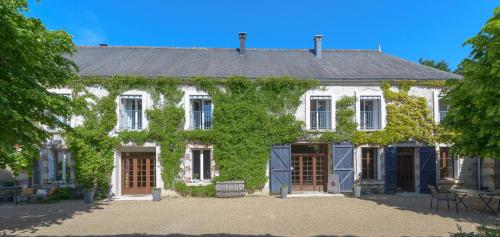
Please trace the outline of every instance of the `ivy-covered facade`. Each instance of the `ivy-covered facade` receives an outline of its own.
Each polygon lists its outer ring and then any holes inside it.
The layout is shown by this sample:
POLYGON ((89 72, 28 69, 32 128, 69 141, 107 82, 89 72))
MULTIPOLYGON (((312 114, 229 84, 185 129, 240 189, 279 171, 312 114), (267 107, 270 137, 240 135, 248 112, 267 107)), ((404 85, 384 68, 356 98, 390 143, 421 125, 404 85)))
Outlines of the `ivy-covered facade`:
MULTIPOLYGON (((339 175, 341 192, 351 191, 353 183, 359 180, 365 190, 373 192, 426 192, 427 184, 463 182, 470 186, 478 185, 475 176, 480 175, 469 160, 453 159, 446 145, 446 132, 439 128, 439 119, 446 114, 446 105, 440 103, 439 96, 444 80, 460 77, 396 58, 379 51, 336 51, 320 50, 321 37, 315 37, 316 50, 200 49, 112 47, 81 47, 72 58, 80 67, 81 79, 53 92, 71 95, 74 115, 68 120, 73 128, 56 136, 41 153, 36 182, 51 182, 64 174, 64 182, 74 182, 85 188, 96 188, 106 195, 119 196, 149 194, 154 187, 162 187, 165 194, 213 196, 216 181, 243 180, 248 193, 273 194, 283 185, 287 185, 292 193, 311 192, 327 192, 329 175, 339 175)), ((244 44, 246 35, 239 35, 244 44)))

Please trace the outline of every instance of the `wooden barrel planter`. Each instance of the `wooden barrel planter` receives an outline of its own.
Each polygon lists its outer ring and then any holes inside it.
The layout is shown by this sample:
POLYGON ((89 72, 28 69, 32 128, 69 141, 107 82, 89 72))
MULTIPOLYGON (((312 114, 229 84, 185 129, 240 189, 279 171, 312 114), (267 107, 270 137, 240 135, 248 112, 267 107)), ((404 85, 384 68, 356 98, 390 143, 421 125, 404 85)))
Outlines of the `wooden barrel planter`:
POLYGON ((215 189, 216 193, 215 194, 216 197, 224 198, 241 197, 245 196, 245 192, 244 181, 226 181, 224 182, 216 182, 215 189))

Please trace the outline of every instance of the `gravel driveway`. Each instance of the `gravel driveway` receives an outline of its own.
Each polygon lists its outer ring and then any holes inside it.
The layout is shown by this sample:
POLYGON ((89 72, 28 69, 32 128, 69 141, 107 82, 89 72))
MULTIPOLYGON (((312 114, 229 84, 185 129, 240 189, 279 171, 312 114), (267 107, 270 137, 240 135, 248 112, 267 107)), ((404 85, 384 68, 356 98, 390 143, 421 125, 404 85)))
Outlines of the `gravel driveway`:
POLYGON ((4 203, 0 205, 0 235, 5 234, 48 236, 60 235, 69 236, 126 236, 130 235, 157 236, 199 235, 204 236, 231 236, 235 235, 270 236, 397 236, 449 236, 449 232, 457 232, 458 226, 464 231, 473 231, 478 223, 500 223, 500 218, 489 214, 481 214, 475 211, 462 210, 460 214, 447 210, 444 202, 439 214, 429 209, 428 197, 408 197, 381 195, 373 195, 358 199, 342 197, 289 198, 284 200, 273 197, 250 197, 235 199, 195 198, 173 198, 165 199, 160 202, 142 201, 123 201, 101 202, 91 206, 83 204, 81 200, 60 202, 52 204, 29 204, 16 206, 4 203))

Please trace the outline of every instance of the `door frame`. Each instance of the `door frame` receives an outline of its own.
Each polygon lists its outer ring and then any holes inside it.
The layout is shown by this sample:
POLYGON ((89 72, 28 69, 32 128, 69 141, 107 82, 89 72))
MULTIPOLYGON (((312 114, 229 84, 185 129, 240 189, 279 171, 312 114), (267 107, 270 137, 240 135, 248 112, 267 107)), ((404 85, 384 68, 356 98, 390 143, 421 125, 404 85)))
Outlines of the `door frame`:
MULTIPOLYGON (((403 192, 418 192, 417 182, 416 175, 417 177, 417 172, 420 172, 419 170, 417 171, 417 159, 419 159, 420 158, 418 152, 419 151, 418 147, 410 146, 398 146, 396 152, 396 189, 397 191, 399 187, 398 184, 399 175, 398 162, 400 160, 399 155, 400 149, 411 148, 413 152, 411 152, 412 158, 411 166, 412 174, 412 182, 413 180, 411 187, 412 187, 412 191, 404 191, 403 189, 403 192)), ((409 154, 411 153, 406 153, 409 154)))
MULTIPOLYGON (((155 186, 158 187, 159 185, 157 177, 159 175, 156 166, 157 163, 156 152, 138 151, 120 151, 119 170, 119 176, 118 174, 119 179, 120 191, 120 195, 143 195, 151 193, 151 189, 154 188, 150 186, 151 177, 149 172, 146 176, 146 186, 149 190, 141 192, 132 192, 126 191, 125 184, 125 159, 132 159, 136 158, 149 160, 149 167, 146 162, 146 171, 150 171, 152 165, 154 167, 155 177, 154 175, 155 182, 155 186), (129 155, 124 155, 128 153, 129 155), (131 156, 130 154, 135 154, 131 156)), ((134 171, 134 173, 136 172, 138 171, 134 171)))

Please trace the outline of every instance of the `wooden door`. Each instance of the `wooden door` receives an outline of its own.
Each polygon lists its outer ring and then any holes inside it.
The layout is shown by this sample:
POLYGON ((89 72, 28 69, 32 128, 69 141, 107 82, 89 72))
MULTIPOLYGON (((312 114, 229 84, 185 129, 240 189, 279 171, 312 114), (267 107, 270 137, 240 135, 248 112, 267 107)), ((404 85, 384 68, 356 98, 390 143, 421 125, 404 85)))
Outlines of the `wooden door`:
POLYGON ((415 168, 414 160, 415 156, 415 151, 413 147, 398 147, 397 150, 397 188, 401 191, 411 192, 415 192, 415 178, 414 180, 415 168))
POLYGON ((290 194, 291 190, 290 184, 291 182, 291 170, 290 163, 291 145, 279 145, 271 147, 270 162, 270 194, 279 194, 282 185, 287 185, 289 190, 288 191, 290 194))
POLYGON ((324 163, 325 157, 321 155, 305 154, 293 154, 292 157, 292 189, 295 191, 324 191, 325 177, 326 169, 327 167, 324 163))
POLYGON ((155 153, 124 152, 122 155, 122 194, 147 194, 151 193, 151 188, 156 186, 156 172, 155 157, 155 153))

